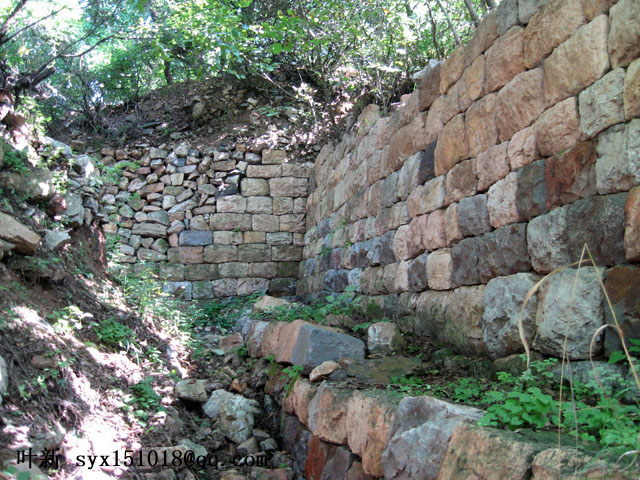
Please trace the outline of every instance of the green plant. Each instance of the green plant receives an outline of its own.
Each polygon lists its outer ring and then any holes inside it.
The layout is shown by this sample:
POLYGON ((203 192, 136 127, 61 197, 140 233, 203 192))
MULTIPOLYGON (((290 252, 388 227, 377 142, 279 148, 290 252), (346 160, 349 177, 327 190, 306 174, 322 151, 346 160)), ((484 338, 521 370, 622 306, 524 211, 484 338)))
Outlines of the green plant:
POLYGON ((149 416, 149 411, 152 410, 157 412, 166 410, 161 405, 161 399, 160 395, 156 393, 153 387, 151 377, 148 377, 130 387, 133 392, 133 397, 132 402, 139 407, 134 413, 142 425, 146 427, 145 423, 149 416))
POLYGON ((372 322, 368 321, 353 326, 352 329, 353 332, 363 331, 368 329, 372 324, 372 322))
POLYGON ((123 348, 128 349, 135 340, 136 335, 132 329, 125 325, 116 321, 111 318, 107 318, 100 323, 94 323, 95 331, 99 339, 105 344, 114 348, 123 348))
POLYGON ((75 330, 79 330, 83 328, 82 320, 86 318, 90 318, 94 315, 84 312, 74 305, 71 305, 52 312, 46 317, 54 323, 54 329, 57 333, 64 334, 72 334, 75 330))
POLYGON ((14 148, 10 145, 2 141, 2 145, 0 147, 3 151, 4 155, 4 166, 18 173, 26 173, 29 169, 29 162, 28 162, 26 149, 21 151, 14 148))
POLYGON ((293 365, 283 369, 282 372, 289 380, 285 389, 285 396, 288 396, 291 392, 295 383, 302 375, 303 367, 299 365, 293 365))

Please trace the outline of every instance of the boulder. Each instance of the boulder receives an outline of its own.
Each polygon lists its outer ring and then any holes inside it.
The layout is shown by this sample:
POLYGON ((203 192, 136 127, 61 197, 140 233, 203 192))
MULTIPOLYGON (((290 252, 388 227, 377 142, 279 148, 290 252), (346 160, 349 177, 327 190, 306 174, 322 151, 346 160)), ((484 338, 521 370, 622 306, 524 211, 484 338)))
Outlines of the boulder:
MULTIPOLYGON (((590 359, 590 347, 593 335, 604 324, 603 294, 598 281, 598 273, 590 266, 579 269, 569 268, 555 274, 549 279, 545 289, 539 293, 538 310, 537 316, 541 319, 532 345, 535 350, 551 356, 562 357, 566 342, 566 356, 571 360, 590 359)), ((602 333, 600 333, 593 343, 593 356, 599 355, 602 346, 602 333)), ((600 274, 604 276, 604 269, 600 269, 600 274)))
POLYGON ((352 390, 337 388, 326 382, 322 382, 315 395, 309 404, 308 409, 309 415, 308 420, 310 429, 314 435, 325 441, 340 445, 347 445, 347 416, 349 400, 352 390))
POLYGON ((529 273, 518 273, 504 277, 498 277, 489 281, 485 289, 483 297, 483 339, 489 356, 493 359, 524 351, 524 347, 520 338, 518 324, 521 317, 525 339, 529 342, 535 332, 535 317, 537 309, 537 294, 533 295, 529 300, 525 309, 521 315, 521 308, 530 288, 534 286, 539 279, 536 275, 529 273))
POLYGON ((381 322, 370 325, 367 331, 367 344, 369 352, 373 354, 391 354, 402 349, 405 343, 403 338, 397 325, 389 322, 381 322))
POLYGON ((309 375, 309 380, 312 382, 317 382, 325 379, 335 371, 340 369, 340 365, 334 361, 326 361, 321 364, 313 369, 309 375))
POLYGON ((181 400, 193 402, 203 403, 207 401, 206 380, 192 379, 186 379, 178 382, 175 387, 175 395, 181 400))
POLYGON ((240 395, 233 394, 224 390, 216 390, 211 395, 203 407, 204 413, 209 417, 218 420, 218 429, 226 437, 234 443, 239 444, 251 438, 253 434, 254 419, 254 415, 260 412, 259 404, 257 401, 248 399, 240 395))
POLYGON ((305 373, 309 372, 314 368, 325 361, 330 360, 338 361, 343 358, 363 359, 365 351, 365 344, 360 340, 345 334, 311 324, 306 323, 299 328, 298 337, 292 352, 290 363, 303 366, 305 373))
POLYGON ((418 478, 426 480, 437 478, 439 469, 450 439, 456 426, 463 422, 475 422, 483 415, 482 411, 475 408, 451 404, 431 397, 407 397, 400 402, 388 434, 387 444, 382 454, 382 461, 385 479, 409 479, 418 478))
POLYGON ((266 295, 260 298, 253 306, 253 310, 257 312, 266 312, 274 308, 289 305, 289 303, 287 300, 266 295))
POLYGON ((31 255, 35 253, 41 240, 40 236, 24 225, 12 217, 0 211, 0 237, 1 239, 14 245, 15 251, 27 255, 31 255))
POLYGON ((28 174, 6 171, 0 172, 0 188, 6 192, 13 192, 18 196, 24 197, 33 201, 37 202, 50 200, 56 193, 51 172, 46 168, 40 168, 29 172, 28 174))

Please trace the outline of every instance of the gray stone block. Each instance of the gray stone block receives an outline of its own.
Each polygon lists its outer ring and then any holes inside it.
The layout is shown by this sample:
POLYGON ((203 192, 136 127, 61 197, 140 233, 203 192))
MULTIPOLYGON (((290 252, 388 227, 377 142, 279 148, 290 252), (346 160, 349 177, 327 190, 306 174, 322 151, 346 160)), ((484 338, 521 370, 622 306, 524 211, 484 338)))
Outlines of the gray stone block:
POLYGON ((194 230, 192 231, 186 230, 179 233, 179 246, 204 246, 209 245, 213 243, 213 233, 210 231, 198 231, 194 230))

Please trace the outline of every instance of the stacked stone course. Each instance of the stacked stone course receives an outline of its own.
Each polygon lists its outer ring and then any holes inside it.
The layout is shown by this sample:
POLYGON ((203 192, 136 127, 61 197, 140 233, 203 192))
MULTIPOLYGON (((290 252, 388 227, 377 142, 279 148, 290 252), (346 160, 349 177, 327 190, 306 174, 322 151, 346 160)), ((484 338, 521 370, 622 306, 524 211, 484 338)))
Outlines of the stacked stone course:
POLYGON ((103 163, 122 170, 122 177, 118 184, 109 186, 102 200, 104 211, 113 221, 105 226, 106 231, 120 237, 120 261, 141 269, 141 261, 152 265, 168 292, 180 292, 184 298, 196 300, 249 294, 256 291, 268 291, 273 294, 286 295, 294 293, 301 258, 305 227, 306 196, 312 163, 287 163, 287 152, 243 145, 209 147, 201 150, 185 141, 174 145, 126 150, 102 149, 103 163))
MULTIPOLYGON (((586 242, 610 291, 620 292, 619 280, 607 277, 612 268, 625 268, 633 286, 640 285, 640 231, 640 96, 640 0, 597 2, 582 0, 506 0, 483 20, 469 44, 460 47, 442 64, 432 60, 421 74, 417 91, 403 98, 403 105, 388 117, 381 117, 378 107, 366 107, 354 128, 336 145, 326 145, 316 160, 313 185, 307 206, 307 227, 298 293, 303 296, 342 291, 350 284, 385 309, 397 313, 418 315, 411 334, 433 333, 462 350, 496 357, 524 351, 517 333, 517 314, 529 288, 553 269, 578 260, 586 242)), ((540 290, 532 300, 538 308, 528 308, 523 318, 530 342, 546 354, 560 356, 563 348, 557 338, 568 323, 578 330, 570 354, 572 359, 589 358, 582 342, 606 321, 602 295, 585 293, 598 288, 597 278, 580 275, 577 290, 584 292, 570 309, 549 288, 540 290)), ((639 337, 637 309, 616 307, 624 330, 631 337, 639 337)), ((600 337, 595 354, 604 348, 600 337)), ((618 305, 629 304, 621 295, 618 305)))

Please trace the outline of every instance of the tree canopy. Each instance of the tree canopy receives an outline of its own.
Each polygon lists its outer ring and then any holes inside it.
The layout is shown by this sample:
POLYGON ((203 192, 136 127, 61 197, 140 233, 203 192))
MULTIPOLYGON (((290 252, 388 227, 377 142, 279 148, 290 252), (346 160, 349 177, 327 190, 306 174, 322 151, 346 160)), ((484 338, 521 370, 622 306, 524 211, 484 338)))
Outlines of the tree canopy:
POLYGON ((270 81, 279 76, 313 85, 326 102, 340 93, 366 91, 381 104, 389 103, 389 92, 411 83, 411 76, 432 58, 443 58, 472 32, 481 16, 496 5, 492 0, 116 0, 12 0, 0 6, 0 90, 11 92, 18 101, 26 94, 36 94, 47 112, 55 116, 70 111, 82 112, 90 121, 104 105, 135 100, 141 95, 160 86, 190 79, 202 79, 229 73, 241 78, 259 76, 270 81))

